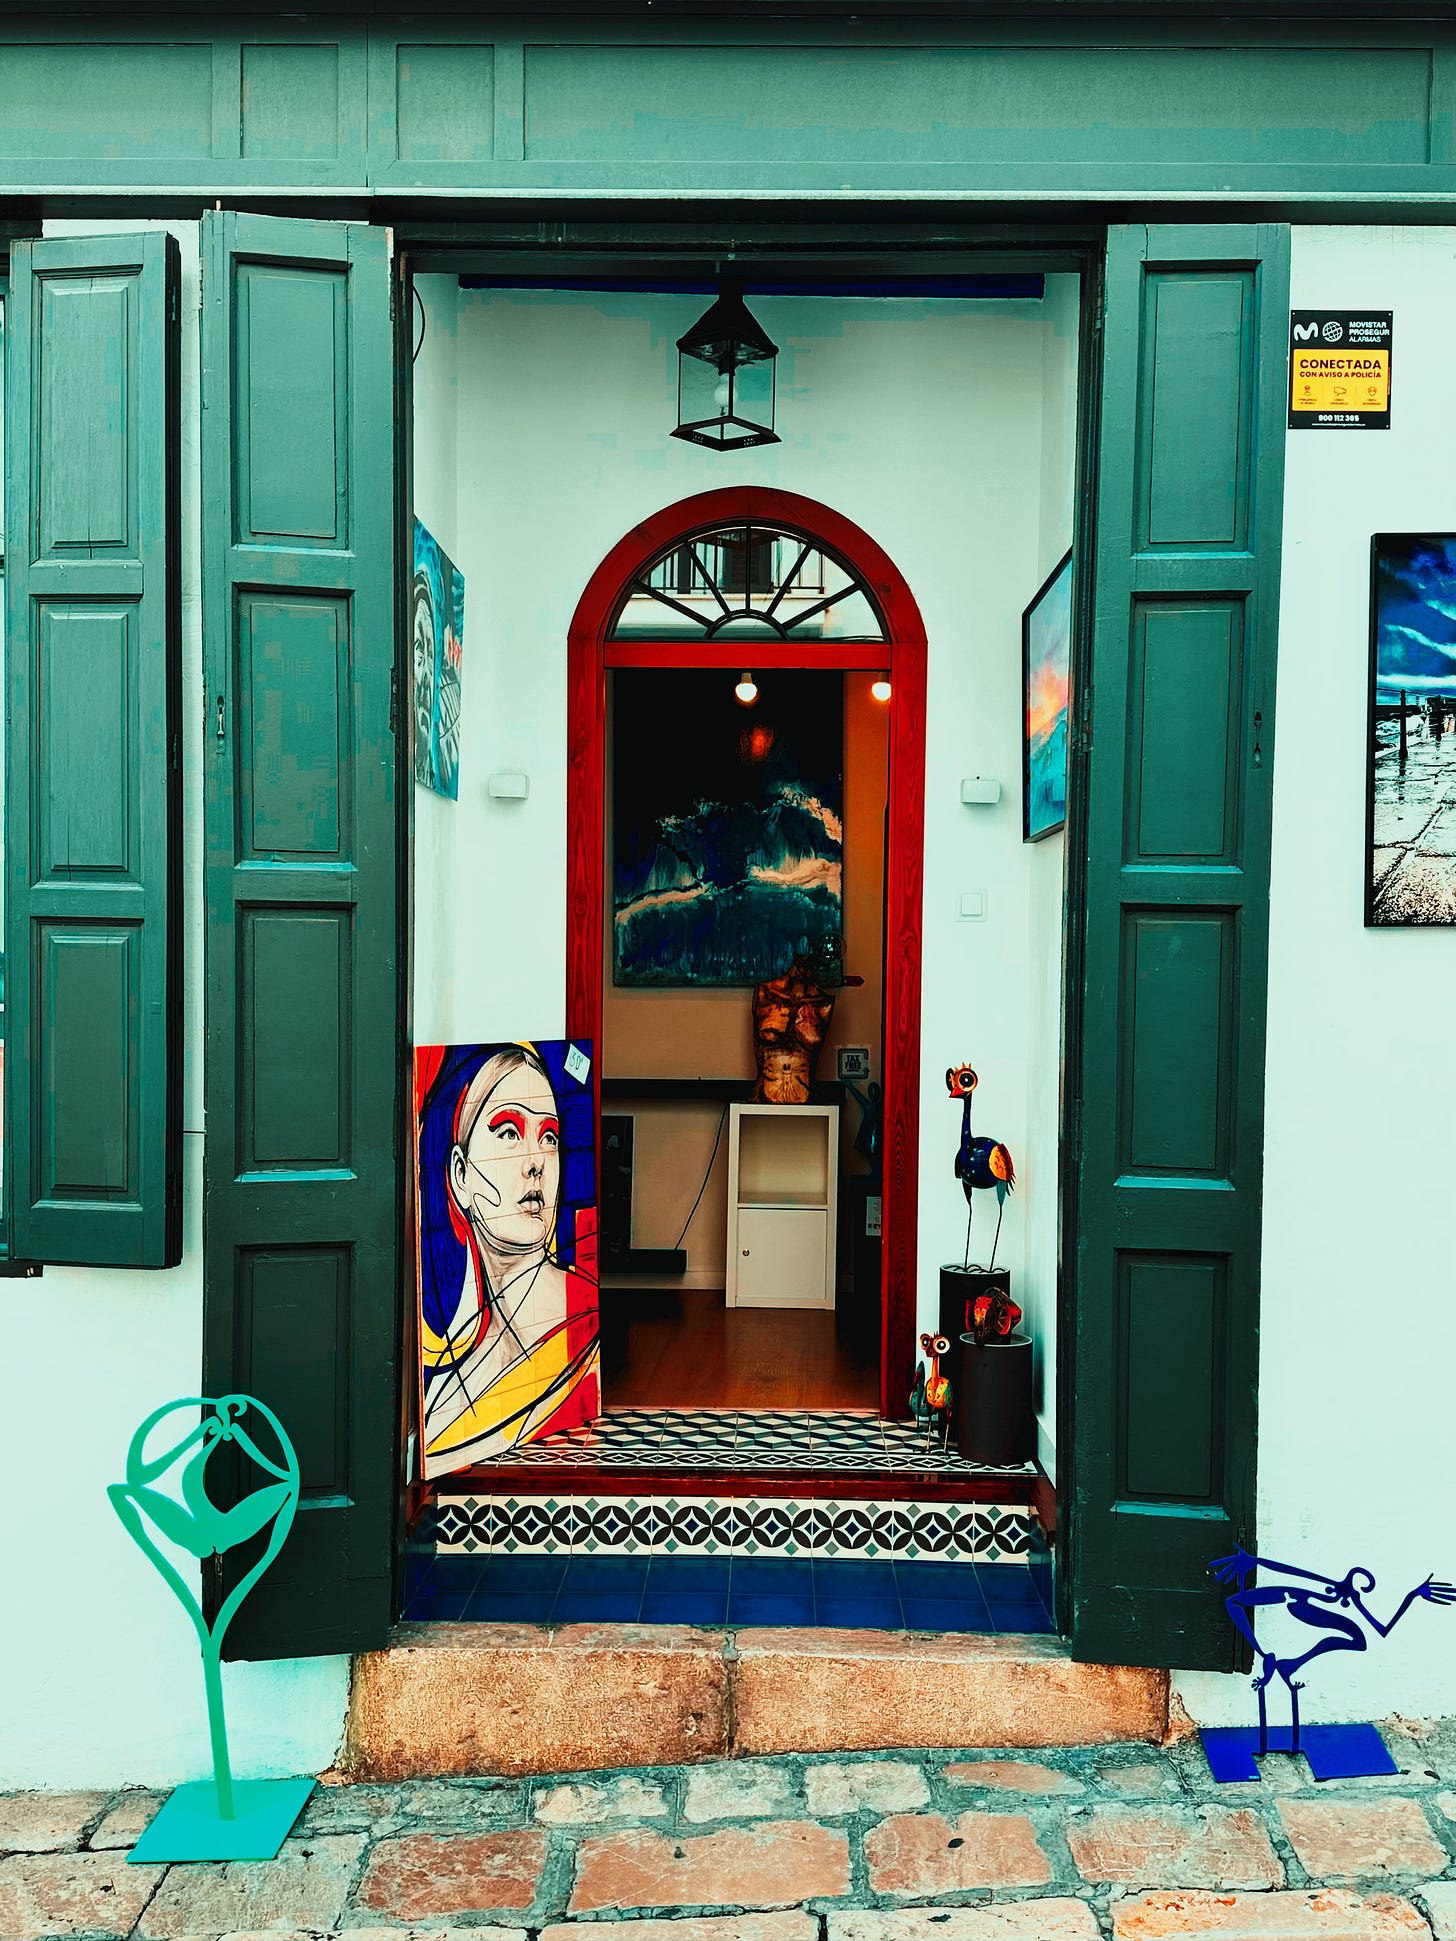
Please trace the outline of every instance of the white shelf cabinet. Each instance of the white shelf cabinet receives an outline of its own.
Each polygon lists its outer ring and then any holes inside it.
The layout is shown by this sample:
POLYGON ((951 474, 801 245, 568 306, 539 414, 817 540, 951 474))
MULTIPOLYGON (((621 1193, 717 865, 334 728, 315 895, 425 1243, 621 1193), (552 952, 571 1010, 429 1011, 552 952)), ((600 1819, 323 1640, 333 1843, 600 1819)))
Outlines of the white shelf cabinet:
POLYGON ((810 1105, 732 1104, 729 1123, 726 1303, 729 1307, 830 1308, 835 1305, 839 1107, 810 1105))

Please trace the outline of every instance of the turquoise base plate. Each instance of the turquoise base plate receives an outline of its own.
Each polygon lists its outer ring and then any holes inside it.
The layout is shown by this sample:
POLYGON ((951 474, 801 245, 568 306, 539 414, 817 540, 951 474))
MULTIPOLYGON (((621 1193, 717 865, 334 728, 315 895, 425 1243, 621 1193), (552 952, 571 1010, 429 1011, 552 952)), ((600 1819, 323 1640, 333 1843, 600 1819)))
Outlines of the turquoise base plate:
POLYGON ((176 1787, 127 1857, 131 1863, 262 1860, 275 1857, 317 1783, 311 1778, 235 1781, 235 1817, 219 1818, 216 1787, 210 1780, 176 1787))

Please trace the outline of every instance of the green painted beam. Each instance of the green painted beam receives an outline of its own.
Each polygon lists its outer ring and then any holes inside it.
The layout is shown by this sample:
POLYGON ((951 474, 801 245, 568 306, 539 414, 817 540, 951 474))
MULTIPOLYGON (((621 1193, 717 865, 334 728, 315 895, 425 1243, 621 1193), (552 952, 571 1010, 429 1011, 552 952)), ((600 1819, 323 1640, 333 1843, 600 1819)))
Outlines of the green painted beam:
POLYGON ((1434 22, 1205 20, 1180 11, 1175 29, 1133 19, 1111 26, 1064 10, 992 17, 767 17, 752 11, 652 18, 532 12, 403 22, 321 14, 217 23, 128 12, 124 21, 33 14, 0 18, 0 191, 16 194, 379 199, 514 200, 710 198, 1058 203, 1087 201, 1389 205, 1456 198, 1456 26, 1434 22))

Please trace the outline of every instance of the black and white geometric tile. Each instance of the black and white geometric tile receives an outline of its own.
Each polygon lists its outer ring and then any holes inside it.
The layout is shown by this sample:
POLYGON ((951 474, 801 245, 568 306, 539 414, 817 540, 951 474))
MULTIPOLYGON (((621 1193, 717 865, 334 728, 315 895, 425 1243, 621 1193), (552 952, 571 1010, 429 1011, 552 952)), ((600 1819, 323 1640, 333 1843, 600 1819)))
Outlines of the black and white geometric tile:
POLYGON ((927 1559, 1013 1563, 1030 1561, 1035 1520, 1029 1505, 863 1501, 803 1497, 765 1499, 603 1496, 532 1498, 472 1495, 440 1496, 435 1506, 437 1551, 442 1555, 506 1552, 515 1554, 805 1556, 927 1559))
POLYGON ((513 1468, 591 1467, 633 1469, 794 1471, 905 1472, 938 1475, 1036 1476, 1034 1463, 993 1469, 969 1462, 910 1422, 887 1421, 868 1411, 715 1411, 622 1409, 607 1413, 591 1425, 517 1448, 495 1461, 513 1468))

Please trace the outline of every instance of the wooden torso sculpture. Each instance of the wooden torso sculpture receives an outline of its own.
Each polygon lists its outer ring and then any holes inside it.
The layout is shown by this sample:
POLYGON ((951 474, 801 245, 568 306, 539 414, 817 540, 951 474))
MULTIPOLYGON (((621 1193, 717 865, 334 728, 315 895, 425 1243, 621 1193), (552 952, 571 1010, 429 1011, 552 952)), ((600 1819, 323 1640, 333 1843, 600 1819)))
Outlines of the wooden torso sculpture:
POLYGON ((827 1035, 836 999, 819 985, 810 965, 799 957, 785 974, 755 988, 753 1003, 754 1036, 757 1077, 753 1102, 792 1105, 809 1103, 818 1054, 827 1035))

